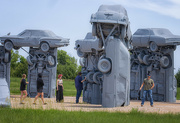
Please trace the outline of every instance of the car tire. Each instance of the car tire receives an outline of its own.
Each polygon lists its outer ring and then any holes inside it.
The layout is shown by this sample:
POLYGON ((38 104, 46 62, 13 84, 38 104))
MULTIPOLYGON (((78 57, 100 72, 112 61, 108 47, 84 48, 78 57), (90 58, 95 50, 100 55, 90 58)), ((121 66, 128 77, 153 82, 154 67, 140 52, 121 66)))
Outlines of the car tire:
POLYGON ((106 73, 110 71, 111 67, 111 62, 107 59, 100 59, 98 62, 98 67, 99 71, 103 72, 101 73, 106 73))
POLYGON ((10 41, 6 41, 4 45, 4 46, 7 51, 11 51, 13 47, 13 43, 10 41))
POLYGON ((143 59, 144 55, 141 53, 138 55, 138 59, 141 64, 145 63, 143 61, 143 59))
POLYGON ((167 68, 170 64, 171 60, 168 56, 164 56, 160 58, 160 64, 163 68, 167 68))
POLYGON ((143 58, 143 62, 145 65, 149 65, 150 63, 149 59, 149 55, 145 55, 143 58))
POLYGON ((6 52, 4 58, 4 62, 7 63, 10 61, 10 53, 8 52, 6 52))
POLYGON ((33 61, 32 63, 30 56, 26 56, 28 57, 26 58, 29 65, 32 66, 33 65, 33 61))
POLYGON ((47 60, 48 58, 48 61, 49 65, 52 66, 55 64, 55 60, 53 56, 49 55, 51 56, 48 56, 47 60))
POLYGON ((149 46, 151 51, 156 52, 158 49, 158 47, 156 43, 152 41, 152 43, 151 41, 149 46))
POLYGON ((77 49, 77 55, 80 57, 85 57, 86 54, 85 53, 81 51, 80 47, 78 48, 77 49))
POLYGON ((96 72, 96 74, 95 72, 93 76, 93 80, 96 84, 100 84, 100 79, 98 79, 104 75, 100 72, 96 72))
POLYGON ((50 51, 49 50, 50 48, 48 43, 44 42, 42 42, 40 46, 40 49, 44 52, 50 51))
POLYGON ((92 36, 96 36, 97 35, 97 31, 96 33, 97 29, 97 26, 94 22, 92 25, 92 36))
POLYGON ((93 79, 94 72, 89 72, 86 76, 86 80, 87 78, 88 82, 93 83, 94 82, 93 79))
POLYGON ((80 64, 83 68, 85 65, 85 59, 84 58, 80 58, 79 61, 80 64))

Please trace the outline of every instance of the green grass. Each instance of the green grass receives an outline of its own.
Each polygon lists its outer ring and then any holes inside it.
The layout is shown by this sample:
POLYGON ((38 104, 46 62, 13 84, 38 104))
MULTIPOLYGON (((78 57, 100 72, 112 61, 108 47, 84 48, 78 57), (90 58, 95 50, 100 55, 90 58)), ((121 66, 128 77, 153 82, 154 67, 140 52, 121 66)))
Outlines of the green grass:
MULTIPOLYGON (((63 82, 64 90, 63 92, 64 96, 75 96, 76 94, 76 92, 74 80, 65 80, 64 78, 63 82)), ((20 95, 20 82, 21 78, 14 77, 11 77, 10 81, 11 79, 10 88, 10 94, 13 95, 20 95)))
POLYGON ((31 109, 16 109, 4 108, 0 108, 1 111, 0 116, 0 123, 19 123, 23 122, 30 123, 41 123, 39 122, 46 123, 56 122, 67 123, 122 123, 149 123, 179 123, 180 121, 180 114, 167 114, 145 113, 139 112, 136 110, 132 110, 132 111, 128 113, 114 112, 116 113, 104 112, 86 112, 78 111, 80 112, 74 111, 67 111, 51 110, 47 110, 35 109, 37 110, 31 109))
POLYGON ((180 100, 180 87, 178 87, 177 90, 177 95, 176 99, 179 100, 180 100))
POLYGON ((10 94, 13 95, 20 95, 21 94, 20 89, 20 84, 21 78, 13 77, 11 77, 10 80, 11 81, 10 84, 10 94))

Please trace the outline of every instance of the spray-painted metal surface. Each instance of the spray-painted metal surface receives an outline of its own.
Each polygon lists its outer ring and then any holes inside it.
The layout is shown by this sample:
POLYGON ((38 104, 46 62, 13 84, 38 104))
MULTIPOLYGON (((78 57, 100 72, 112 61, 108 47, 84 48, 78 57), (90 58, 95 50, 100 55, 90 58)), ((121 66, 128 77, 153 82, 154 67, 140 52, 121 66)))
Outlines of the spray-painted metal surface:
POLYGON ((10 69, 11 53, 9 51, 5 50, 4 46, 0 46, 0 106, 10 106, 10 69))
POLYGON ((130 96, 129 98, 130 90, 130 57, 128 51, 128 49, 130 45, 131 34, 128 16, 126 11, 125 8, 120 5, 103 5, 99 7, 98 12, 97 12, 91 16, 91 20, 89 21, 93 24, 92 31, 93 35, 96 35, 99 39, 102 42, 105 53, 104 52, 104 57, 100 58, 98 62, 98 68, 103 74, 103 85, 102 102, 102 106, 107 107, 115 107, 120 106, 129 105, 130 101, 130 96))
POLYGON ((142 92, 138 95, 138 91, 144 79, 145 78, 146 78, 148 73, 150 73, 151 77, 154 81, 155 82, 155 86, 153 90, 153 99, 156 101, 175 102, 176 100, 176 91, 177 84, 176 80, 174 76, 174 50, 176 49, 176 45, 180 45, 180 36, 173 35, 169 30, 161 28, 147 28, 143 29, 138 29, 134 34, 132 39, 133 49, 132 51, 131 49, 131 85, 130 90, 131 88, 131 93, 130 95, 131 99, 136 99, 139 97, 138 96, 142 96, 142 92))
POLYGON ((5 48, 5 49, 9 51, 13 48, 15 49, 19 49, 21 47, 39 47, 42 51, 46 52, 51 48, 49 47, 53 47, 55 48, 60 47, 66 45, 66 47, 69 43, 69 39, 65 39, 61 37, 56 35, 52 32, 48 30, 30 30, 27 29, 17 35, 7 35, 0 37, 2 45, 3 43, 5 48))
POLYGON ((96 36, 92 36, 92 33, 87 33, 87 34, 84 40, 77 40, 75 46, 76 46, 75 48, 77 51, 78 56, 81 57, 79 61, 81 66, 82 66, 82 75, 83 79, 86 75, 86 81, 84 81, 83 86, 83 101, 88 103, 95 104, 102 104, 102 73, 99 71, 97 66, 99 58, 103 55, 104 51, 100 48, 98 47, 100 42, 99 41, 96 36))
MULTIPOLYGON (((44 82, 43 90, 44 94, 44 97, 46 97, 50 98, 55 97, 56 81, 57 62, 57 48, 55 47, 61 47, 69 45, 69 39, 67 39, 57 36, 52 38, 54 38, 55 39, 41 37, 42 35, 35 34, 39 36, 39 39, 49 39, 48 46, 50 46, 51 47, 47 47, 45 44, 44 46, 40 45, 40 48, 36 48, 30 47, 29 54, 28 58, 27 56, 28 68, 28 79, 29 83, 27 87, 28 95, 31 97, 35 97, 37 93, 37 85, 36 81, 37 79, 38 73, 42 73, 42 78, 44 82)), ((47 31, 43 31, 41 32, 45 32, 47 31)), ((44 40, 43 41, 44 43, 44 40)))
POLYGON ((77 54, 81 57, 85 57, 81 60, 84 61, 82 71, 87 78, 87 80, 84 84, 84 90, 83 101, 92 103, 91 101, 96 98, 91 96, 98 93, 93 90, 99 89, 99 87, 95 87, 99 84, 89 84, 92 83, 96 83, 94 78, 98 79, 100 83, 100 93, 101 94, 96 97, 100 97, 102 92, 102 107, 113 107, 120 106, 129 105, 130 83, 130 58, 128 50, 131 45, 130 38, 131 40, 131 33, 130 28, 129 21, 126 10, 120 5, 102 5, 95 14, 92 14, 90 22, 92 23, 92 35, 99 38, 95 41, 98 43, 89 43, 86 39, 82 41, 76 41, 77 54), (88 54, 85 52, 89 52, 88 54))
POLYGON ((63 38, 54 34, 53 32, 45 30, 26 30, 17 35, 8 35, 0 37, 1 41, 1 42, 4 46, 5 49, 1 50, 0 51, 6 56, 0 56, 1 63, 0 66, 0 76, 4 76, 7 80, 9 86, 10 84, 10 52, 12 48, 17 49, 21 48, 22 47, 30 47, 29 52, 25 51, 30 55, 27 57, 28 67, 28 81, 29 83, 27 87, 28 94, 30 97, 34 97, 37 93, 37 84, 36 82, 38 73, 42 73, 44 84, 43 93, 44 91, 44 97, 55 97, 56 77, 56 73, 57 53, 57 48, 60 47, 68 46, 69 44, 69 39, 63 38))
POLYGON ((37 94, 37 85, 36 80, 37 82, 38 73, 42 73, 42 78, 44 82, 43 90, 44 94, 44 97, 48 97, 50 98, 55 97, 56 79, 56 72, 57 66, 56 68, 57 58, 57 48, 48 49, 50 50, 48 52, 44 52, 41 50, 37 48, 30 48, 29 52, 31 55, 27 57, 28 67, 28 80, 29 84, 27 86, 27 91, 29 96, 31 97, 35 97, 37 94))

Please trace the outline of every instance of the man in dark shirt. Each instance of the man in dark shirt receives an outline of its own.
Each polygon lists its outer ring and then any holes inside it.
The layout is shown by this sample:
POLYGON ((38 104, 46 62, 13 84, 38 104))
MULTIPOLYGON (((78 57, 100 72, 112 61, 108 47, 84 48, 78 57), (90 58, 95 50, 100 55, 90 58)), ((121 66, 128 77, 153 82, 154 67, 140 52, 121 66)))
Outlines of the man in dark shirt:
POLYGON ((36 96, 33 104, 37 104, 35 103, 37 99, 41 94, 41 98, 44 105, 48 103, 44 103, 44 99, 43 95, 44 97, 43 89, 44 83, 42 79, 42 74, 40 73, 38 74, 37 83, 37 90, 38 94, 36 96))
POLYGON ((81 93, 83 89, 83 83, 86 79, 86 76, 84 80, 83 81, 81 75, 83 74, 80 72, 79 71, 78 76, 76 76, 75 81, 75 86, 77 91, 76 98, 76 103, 79 103, 79 98, 81 95, 81 93))

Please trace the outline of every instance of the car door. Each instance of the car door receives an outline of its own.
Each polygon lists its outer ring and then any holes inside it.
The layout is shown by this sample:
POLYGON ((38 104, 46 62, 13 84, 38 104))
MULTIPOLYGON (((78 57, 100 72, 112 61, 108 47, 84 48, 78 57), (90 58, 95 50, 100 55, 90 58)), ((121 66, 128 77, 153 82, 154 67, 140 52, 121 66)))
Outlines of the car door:
POLYGON ((28 43, 29 38, 31 34, 31 32, 27 30, 26 30, 22 32, 18 35, 19 39, 17 40, 15 41, 17 42, 13 42, 14 44, 14 46, 18 47, 29 46, 28 43))
POLYGON ((141 45, 142 47, 146 47, 150 45, 149 44, 150 33, 149 29, 142 29, 141 32, 142 30, 141 37, 141 45))
POLYGON ((29 44, 30 42, 29 46, 34 47, 39 47, 39 40, 40 36, 38 30, 31 30, 31 35, 29 39, 28 40, 29 44))

